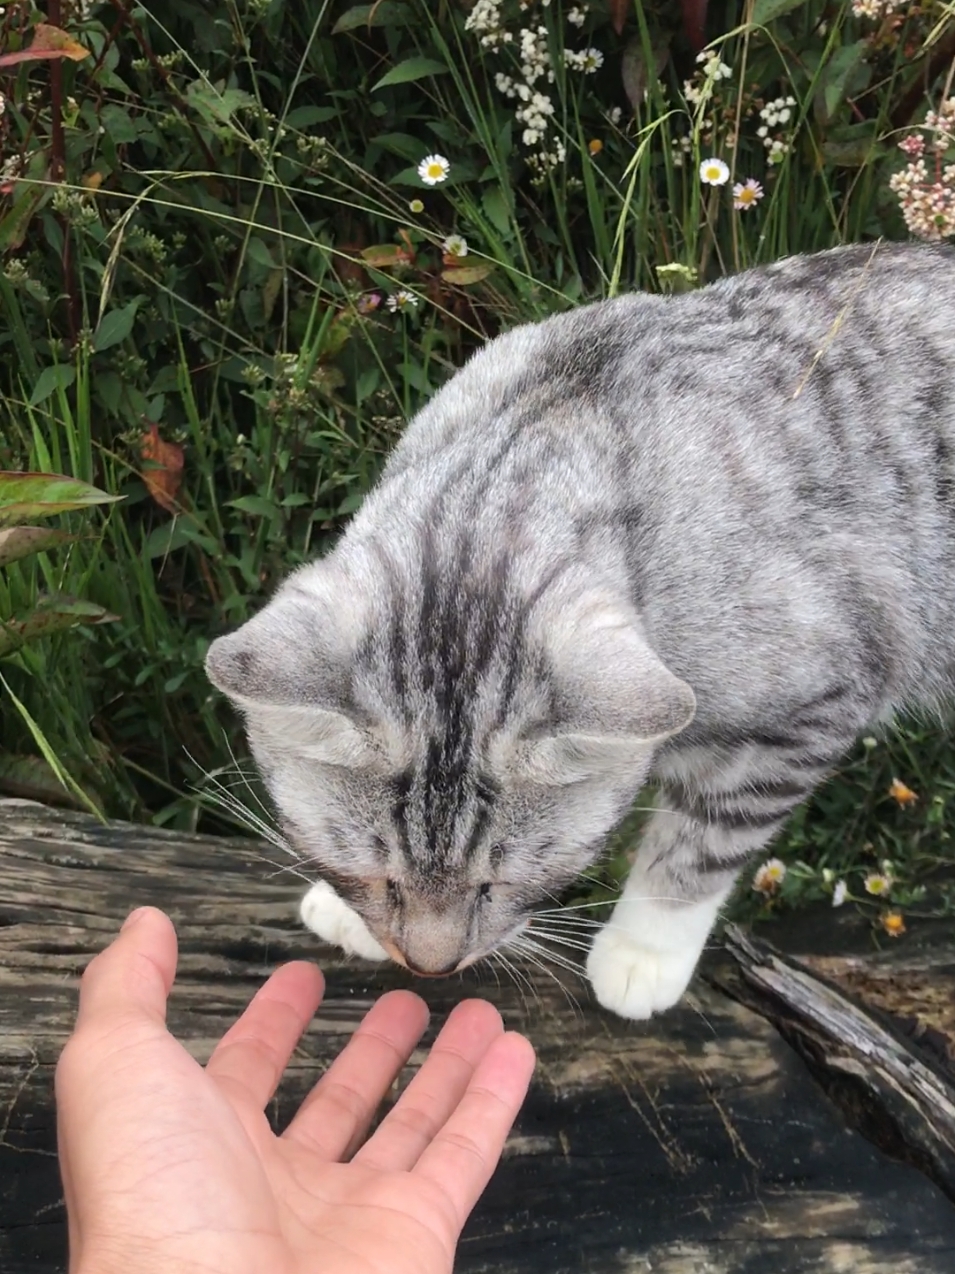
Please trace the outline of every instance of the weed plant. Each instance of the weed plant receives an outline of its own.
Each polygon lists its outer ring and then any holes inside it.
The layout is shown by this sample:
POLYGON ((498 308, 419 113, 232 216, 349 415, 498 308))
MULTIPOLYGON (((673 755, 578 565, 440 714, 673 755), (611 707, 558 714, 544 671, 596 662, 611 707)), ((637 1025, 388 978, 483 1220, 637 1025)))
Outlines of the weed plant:
MULTIPOLYGON (((322 0, 51 1, 42 15, 28 1, 6 5, 0 17, 0 468, 61 472, 124 498, 64 551, 38 555, 0 572, 0 619, 25 614, 48 592, 82 596, 118 619, 38 639, 2 660, 0 786, 8 792, 70 800, 36 743, 37 730, 75 783, 107 813, 179 828, 221 829, 234 815, 210 803, 205 775, 228 785, 244 781, 238 722, 207 684, 201 664, 210 639, 252 615, 287 570, 326 550, 370 486, 405 422, 475 347, 499 331, 626 289, 685 289, 753 264, 844 242, 955 234, 952 97, 955 7, 932 0, 750 0, 710 4, 704 52, 692 46, 668 3, 387 0, 359 6, 322 0), (57 56, 8 58, 51 39, 40 20, 62 31, 57 56)), ((795 819, 775 852, 789 866, 751 896, 764 906, 830 896, 842 880, 848 897, 936 911, 952 902, 934 883, 952 858, 949 842, 955 757, 944 733, 910 725, 860 749, 795 819), (888 895, 865 892, 873 872, 892 875, 888 895)))

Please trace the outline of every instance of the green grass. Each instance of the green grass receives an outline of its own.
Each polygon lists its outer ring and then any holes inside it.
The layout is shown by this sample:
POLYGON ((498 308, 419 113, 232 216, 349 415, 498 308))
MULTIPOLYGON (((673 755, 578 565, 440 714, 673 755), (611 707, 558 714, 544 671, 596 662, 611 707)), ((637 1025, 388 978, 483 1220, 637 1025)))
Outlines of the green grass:
MULTIPOLYGON (((510 101, 495 86, 496 73, 519 74, 514 53, 483 50, 456 6, 413 0, 377 5, 358 22, 348 4, 304 0, 227 4, 214 17, 192 0, 143 5, 119 32, 95 15, 73 32, 94 54, 85 63, 20 67, 5 85, 4 154, 22 156, 22 177, 0 201, 0 466, 68 472, 124 498, 68 548, 0 571, 0 616, 26 611, 44 591, 85 596, 120 618, 38 641, 0 664, 0 787, 70 796, 42 758, 39 736, 91 801, 109 813, 182 828, 222 829, 228 817, 200 792, 203 773, 226 774, 243 747, 235 719, 206 683, 201 664, 210 639, 253 613, 288 569, 324 550, 362 499, 405 421, 481 342, 499 331, 623 289, 686 286, 790 253, 905 232, 887 177, 900 166, 898 131, 938 104, 946 74, 932 60, 955 26, 949 5, 911 12, 897 29, 854 20, 846 7, 809 3, 711 5, 713 45, 734 73, 706 88, 692 53, 668 24, 671 7, 637 6, 619 37, 597 4, 582 32, 567 26, 560 2, 540 11, 555 74, 549 138, 565 147, 566 161, 535 175, 510 101), (170 511, 151 498, 140 441, 151 424, 183 457, 182 479, 170 511), (758 109, 778 96, 794 97, 782 163, 768 167, 758 109), (56 140, 50 74, 61 76, 64 181, 46 177, 56 140), (452 230, 468 240, 467 281, 448 276, 440 245, 452 230), (591 76, 563 67, 562 46, 600 48, 605 63, 591 76), (766 197, 745 215, 732 209, 731 183, 757 177, 766 197), (698 162, 713 154, 730 163, 732 182, 712 190, 698 181, 698 162), (450 159, 449 180, 427 189, 414 168, 431 151, 450 159), (392 316, 382 300, 403 287, 419 298, 417 307, 392 316), (631 103, 621 83, 636 73, 648 88, 631 103), (661 47, 669 50, 659 81, 645 71, 661 47), (682 83, 695 75, 703 99, 686 102, 682 83), (411 78, 377 87, 398 66, 411 78)), ((951 862, 949 809, 955 757, 944 734, 907 728, 857 755, 794 821, 779 850, 792 866, 772 908, 827 896, 837 878, 859 893, 864 872, 890 858, 897 878, 895 899, 910 910, 949 907, 950 893, 919 890, 951 862), (919 793, 905 809, 885 794, 895 776, 919 793)), ((0 21, 0 44, 20 37, 10 11, 0 21)))

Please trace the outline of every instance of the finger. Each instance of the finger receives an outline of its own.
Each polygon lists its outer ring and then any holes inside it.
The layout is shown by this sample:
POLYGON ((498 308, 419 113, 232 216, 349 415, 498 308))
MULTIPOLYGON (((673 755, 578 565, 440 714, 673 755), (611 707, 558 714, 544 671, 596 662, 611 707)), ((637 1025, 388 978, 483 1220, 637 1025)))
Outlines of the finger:
POLYGON ((462 1100, 441 1131, 424 1151, 411 1175, 427 1181, 442 1190, 451 1206, 459 1233, 496 1167, 508 1133, 525 1097, 535 1064, 534 1049, 525 1038, 515 1033, 507 1033, 493 1043, 479 1064, 462 1100))
POLYGON ((226 1032, 209 1059, 206 1070, 224 1090, 262 1110, 273 1096, 291 1055, 319 1005, 324 987, 324 980, 317 966, 303 962, 292 962, 278 969, 256 994, 238 1021, 226 1032))
POLYGON ((161 910, 145 906, 131 913, 114 941, 89 963, 81 980, 77 1029, 86 1028, 99 1020, 117 1016, 144 1016, 165 1021, 166 1003, 175 976, 177 961, 177 941, 172 922, 161 910))
POLYGON ((488 1002, 475 1000, 459 1004, 451 1013, 423 1065, 397 1103, 368 1141, 356 1154, 355 1161, 379 1170, 408 1170, 413 1166, 459 1104, 480 1060, 503 1031, 500 1015, 488 1002))
POLYGON ((411 992, 395 991, 383 996, 367 1014, 347 1045, 309 1095, 282 1136, 316 1151, 326 1160, 339 1160, 354 1150, 362 1139, 383 1097, 408 1059, 427 1025, 429 1011, 423 1001, 411 992))

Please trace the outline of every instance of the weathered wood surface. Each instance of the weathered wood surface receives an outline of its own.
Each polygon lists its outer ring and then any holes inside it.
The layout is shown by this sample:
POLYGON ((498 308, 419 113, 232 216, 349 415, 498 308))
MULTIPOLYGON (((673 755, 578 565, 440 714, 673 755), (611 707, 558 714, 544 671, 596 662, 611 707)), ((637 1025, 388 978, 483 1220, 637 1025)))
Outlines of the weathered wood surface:
POLYGON ((898 949, 860 955, 785 957, 730 925, 726 935, 726 950, 734 962, 728 970, 725 961, 710 973, 711 980, 770 1019, 806 1059, 815 1074, 856 1125, 879 1144, 926 1171, 955 1201, 955 935, 920 951, 898 949))
MULTIPOLYGON (((461 1274, 645 1274, 947 1274, 955 1268, 955 1207, 918 1168, 890 1159, 849 1127, 798 1056, 764 1017, 699 981, 685 1003, 649 1026, 624 1023, 594 1007, 583 984, 570 986, 582 1004, 575 1013, 550 977, 526 968, 532 991, 466 979, 414 984, 432 1006, 435 1029, 461 995, 478 993, 496 1002, 509 1025, 528 1033, 539 1051, 539 1071, 498 1173, 467 1228, 457 1264, 461 1274)), ((245 841, 215 840, 119 825, 103 828, 83 815, 0 801, 0 1269, 5 1274, 52 1274, 65 1269, 65 1234, 56 1159, 51 1087, 54 1062, 71 1025, 78 975, 132 906, 151 901, 169 911, 180 933, 180 971, 170 1007, 170 1026, 201 1059, 272 969, 289 958, 317 958, 327 973, 326 1002, 296 1053, 271 1114, 283 1123, 378 993, 411 981, 400 969, 349 964, 319 947, 295 920, 300 884, 268 866, 270 852, 245 841)))

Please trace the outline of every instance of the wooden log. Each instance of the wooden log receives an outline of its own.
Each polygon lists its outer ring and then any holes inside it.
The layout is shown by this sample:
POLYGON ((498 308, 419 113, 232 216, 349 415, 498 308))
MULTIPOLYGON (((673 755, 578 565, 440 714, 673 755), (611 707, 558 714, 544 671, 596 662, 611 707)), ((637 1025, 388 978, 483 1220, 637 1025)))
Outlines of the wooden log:
POLYGON ((744 986, 716 974, 714 981, 768 1017, 809 1062, 815 1074, 857 1125, 879 1144, 925 1170, 955 1201, 955 1004, 950 998, 955 980, 955 953, 947 946, 898 959, 898 953, 793 959, 729 926, 725 946, 737 964, 744 986))
POLYGON ((498 1172, 465 1231, 457 1267, 461 1274, 845 1274, 948 1274, 955 1265, 955 1208, 918 1168, 890 1159, 851 1128, 768 1020, 699 980, 682 1005, 649 1024, 626 1023, 593 1006, 584 983, 554 981, 556 971, 522 967, 522 985, 497 984, 487 975, 416 983, 399 968, 350 962, 319 946, 295 919, 302 884, 270 864, 276 852, 249 841, 206 838, 129 825, 100 826, 84 815, 22 802, 0 803, 0 1269, 5 1274, 51 1274, 65 1270, 65 1230, 55 1151, 52 1073, 75 1012, 76 978, 134 905, 149 902, 163 907, 175 920, 181 947, 179 974, 170 1004, 169 1026, 201 1060, 272 969, 289 958, 316 958, 327 973, 327 999, 295 1054, 269 1114, 280 1128, 376 997, 388 987, 413 984, 433 1008, 431 1037, 455 1002, 471 993, 497 1003, 509 1026, 527 1032, 539 1052, 539 1070, 498 1172))

